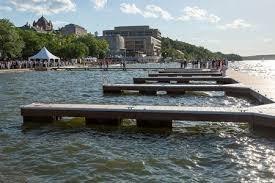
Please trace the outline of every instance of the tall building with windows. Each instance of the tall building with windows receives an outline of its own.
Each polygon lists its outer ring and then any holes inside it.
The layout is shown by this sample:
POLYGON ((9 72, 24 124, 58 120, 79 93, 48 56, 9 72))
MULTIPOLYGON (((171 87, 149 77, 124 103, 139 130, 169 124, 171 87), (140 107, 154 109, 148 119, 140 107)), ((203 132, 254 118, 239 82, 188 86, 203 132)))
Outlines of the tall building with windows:
POLYGON ((118 35, 122 36, 124 39, 124 45, 126 50, 127 56, 137 56, 141 55, 152 56, 160 56, 161 54, 161 34, 159 30, 157 29, 153 29, 148 26, 122 26, 118 27, 115 27, 114 30, 107 30, 103 31, 103 38, 107 38, 114 37, 118 35))

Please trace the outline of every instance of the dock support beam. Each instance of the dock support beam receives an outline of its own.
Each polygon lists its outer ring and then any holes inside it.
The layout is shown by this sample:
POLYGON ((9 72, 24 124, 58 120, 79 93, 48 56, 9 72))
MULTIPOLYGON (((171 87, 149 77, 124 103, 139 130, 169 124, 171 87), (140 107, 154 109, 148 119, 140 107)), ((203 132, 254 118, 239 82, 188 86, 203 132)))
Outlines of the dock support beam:
POLYGON ((137 118, 137 127, 146 128, 172 128, 172 120, 138 120, 137 118))
POLYGON ((189 81, 177 81, 177 83, 188 84, 191 82, 189 81))
POLYGON ((170 95, 183 95, 187 92, 184 90, 166 90, 167 94, 170 95))
POLYGON ((258 135, 270 137, 275 137, 274 131, 275 129, 274 118, 266 116, 259 116, 255 115, 249 124, 250 131, 258 135), (268 124, 267 126, 265 125, 268 124))
POLYGON ((139 90, 139 93, 145 95, 156 95, 157 91, 153 91, 143 90, 139 90))
POLYGON ((51 116, 23 116, 23 122, 26 123, 30 122, 31 124, 32 122, 39 123, 50 123, 56 120, 58 118, 51 116))
POLYGON ((112 126, 120 126, 121 124, 121 119, 106 119, 90 118, 86 118, 86 125, 97 125, 112 126))

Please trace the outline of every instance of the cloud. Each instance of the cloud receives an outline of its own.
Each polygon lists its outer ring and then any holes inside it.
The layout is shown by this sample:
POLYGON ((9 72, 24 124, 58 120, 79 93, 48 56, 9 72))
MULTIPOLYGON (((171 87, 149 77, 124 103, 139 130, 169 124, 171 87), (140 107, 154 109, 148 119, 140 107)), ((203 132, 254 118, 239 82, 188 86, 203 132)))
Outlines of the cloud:
POLYGON ((8 0, 9 4, 10 4, 18 11, 28 12, 32 12, 38 14, 38 15, 45 14, 57 14, 62 12, 66 12, 75 11, 76 9, 76 5, 74 1, 75 0, 8 0))
POLYGON ((163 10, 161 7, 154 5, 147 5, 143 14, 143 15, 146 19, 147 17, 156 18, 161 18, 165 20, 172 20, 174 19, 171 14, 167 11, 163 10))
POLYGON ((191 39, 191 42, 194 42, 195 44, 202 45, 208 45, 210 44, 217 45, 221 43, 221 41, 217 39, 205 39, 197 37, 195 37, 191 39))
POLYGON ((241 19, 237 19, 235 20, 231 23, 219 26, 217 27, 223 30, 231 29, 235 29, 235 30, 239 29, 243 29, 250 28, 252 25, 246 22, 245 20, 241 19))
POLYGON ((213 14, 208 13, 208 11, 200 8, 196 6, 194 7, 188 7, 190 6, 183 8, 183 15, 178 18, 178 20, 185 21, 195 20, 206 21, 212 23, 218 23, 221 19, 221 18, 213 14))
POLYGON ((137 7, 135 4, 131 4, 123 3, 121 5, 120 3, 120 8, 121 12, 125 13, 126 14, 141 14, 141 16, 143 12, 138 8, 137 7))
POLYGON ((94 4, 94 8, 100 10, 98 9, 103 9, 107 4, 108 0, 92 0, 92 1, 94 4))
POLYGON ((12 8, 8 6, 4 6, 0 5, 0 11, 11 11, 12 9, 12 8))
POLYGON ((274 40, 271 38, 266 38, 262 41, 264 41, 264 43, 270 43, 274 40))
POLYGON ((176 21, 185 21, 198 20, 205 21, 213 23, 216 23, 220 21, 219 17, 213 14, 209 14, 206 10, 198 8, 199 7, 188 7, 184 8, 183 13, 183 15, 176 17, 172 16, 170 12, 167 11, 156 5, 148 5, 143 9, 138 8, 135 4, 121 3, 120 8, 121 12, 128 14, 138 14, 144 17, 145 18, 160 18, 167 21, 173 20, 176 21))
POLYGON ((144 10, 139 9, 135 4, 122 3, 120 6, 121 13, 122 12, 128 14, 138 14, 144 17, 145 18, 160 18, 166 20, 170 20, 174 19, 169 12, 164 10, 160 7, 155 5, 147 5, 144 10))

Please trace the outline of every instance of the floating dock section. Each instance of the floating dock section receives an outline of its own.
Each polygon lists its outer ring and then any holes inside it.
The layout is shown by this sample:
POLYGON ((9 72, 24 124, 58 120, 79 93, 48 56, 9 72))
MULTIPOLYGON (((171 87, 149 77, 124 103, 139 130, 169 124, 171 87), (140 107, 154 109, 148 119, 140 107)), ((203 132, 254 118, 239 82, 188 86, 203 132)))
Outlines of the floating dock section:
POLYGON ((135 84, 144 84, 148 82, 165 83, 170 83, 174 82, 179 83, 188 83, 191 81, 201 81, 205 82, 212 81, 217 83, 218 84, 234 84, 238 83, 238 82, 231 78, 227 77, 144 77, 140 78, 133 78, 134 85, 135 84))
POLYGON ((190 69, 174 68, 165 68, 167 69, 160 70, 159 73, 215 73, 219 72, 218 70, 214 69, 190 69))
POLYGON ((75 104, 34 104, 36 103, 24 106, 21 109, 21 115, 23 116, 24 122, 52 122, 63 117, 84 117, 87 124, 116 125, 120 125, 123 119, 135 119, 138 127, 160 127, 171 128, 173 120, 194 121, 230 122, 248 122, 255 128, 256 126, 269 127, 275 128, 275 104, 268 105, 269 112, 263 113, 260 111, 265 107, 251 108, 246 108, 240 109, 236 108, 206 107, 192 107, 170 106, 142 106, 120 105, 97 105, 75 104))
POLYGON ((157 70, 162 70, 165 68, 151 67, 128 67, 124 68, 122 67, 115 67, 111 66, 107 68, 93 67, 54 67, 49 70, 58 71, 117 71, 134 70, 152 70, 159 71, 157 70))
POLYGON ((250 88, 242 85, 240 84, 218 85, 184 85, 166 84, 162 85, 158 84, 104 84, 103 87, 103 91, 105 94, 110 93, 110 94, 121 93, 127 91, 137 91, 141 94, 154 95, 158 93, 156 92, 165 92, 168 94, 173 94, 182 95, 186 93, 184 92, 191 91, 198 91, 196 92, 205 91, 220 91, 225 92, 225 95, 243 98, 246 98, 251 99, 256 101, 260 104, 268 104, 273 103, 273 101, 266 97, 256 92, 250 88))
POLYGON ((164 77, 162 76, 171 77, 185 77, 190 76, 188 77, 201 76, 208 77, 217 76, 221 76, 223 75, 219 72, 204 73, 202 72, 203 73, 197 72, 189 72, 185 73, 151 73, 147 76, 152 77, 164 77))
POLYGON ((275 130, 275 82, 271 80, 259 79, 255 76, 248 76, 248 74, 242 73, 236 71, 230 70, 227 77, 222 77, 221 73, 214 70, 205 70, 163 69, 156 73, 151 73, 148 77, 140 78, 134 78, 134 84, 107 84, 103 85, 103 92, 106 94, 113 93, 117 94, 126 91, 137 91, 142 94, 155 94, 160 91, 164 91, 168 94, 183 94, 187 91, 223 91, 227 95, 241 97, 247 97, 259 102, 260 105, 253 107, 230 108, 226 107, 195 107, 173 106, 143 106, 121 105, 99 105, 77 104, 32 104, 21 107, 21 114, 25 122, 50 122, 58 120, 64 117, 84 117, 87 124, 113 125, 118 126, 123 119, 135 119, 138 127, 168 128, 172 128, 172 124, 174 120, 191 121, 228 122, 238 122, 236 123, 248 122, 251 126, 253 130, 262 129, 270 129, 275 130), (213 81, 218 84, 186 84, 191 81, 213 81), (175 81, 178 84, 158 84, 162 82, 166 83, 175 81), (147 82, 159 82, 156 84, 147 84, 147 82))

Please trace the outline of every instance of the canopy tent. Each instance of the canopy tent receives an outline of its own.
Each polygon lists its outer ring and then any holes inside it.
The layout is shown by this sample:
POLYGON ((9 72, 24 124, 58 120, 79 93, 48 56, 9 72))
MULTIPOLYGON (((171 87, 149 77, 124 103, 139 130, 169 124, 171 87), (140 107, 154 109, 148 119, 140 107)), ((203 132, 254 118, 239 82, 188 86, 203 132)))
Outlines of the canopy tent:
POLYGON ((60 58, 56 56, 51 53, 44 47, 37 53, 37 54, 31 57, 29 57, 29 60, 33 60, 46 61, 44 60, 51 61, 60 61, 60 58))

